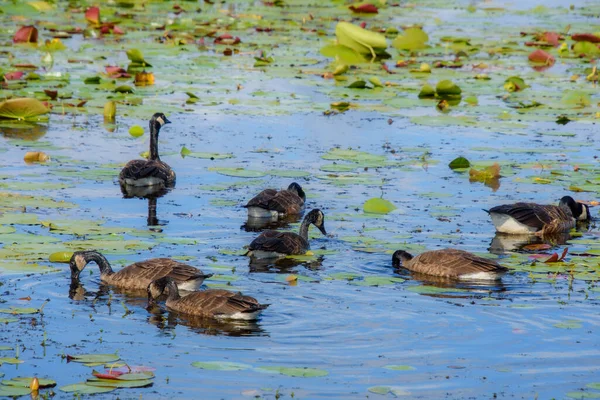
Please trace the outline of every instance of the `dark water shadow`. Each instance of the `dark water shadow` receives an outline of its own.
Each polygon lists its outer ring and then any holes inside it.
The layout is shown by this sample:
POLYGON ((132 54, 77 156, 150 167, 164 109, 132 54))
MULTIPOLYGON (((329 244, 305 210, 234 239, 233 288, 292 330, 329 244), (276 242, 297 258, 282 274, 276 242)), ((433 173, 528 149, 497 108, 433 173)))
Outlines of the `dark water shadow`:
POLYGON ((493 254, 499 255, 503 255, 509 252, 525 252, 523 253, 533 252, 537 253, 541 250, 534 246, 545 245, 551 246, 547 250, 566 244, 567 241, 571 239, 571 235, 567 233, 541 236, 532 235, 519 235, 500 233, 496 233, 490 244, 488 251, 493 254), (526 246, 532 246, 529 250, 526 246))
POLYGON ((250 321, 238 320, 221 320, 210 318, 205 318, 183 314, 172 311, 163 311, 160 307, 156 306, 149 310, 148 323, 155 326, 159 329, 164 331, 173 330, 176 326, 181 325, 187 327, 192 331, 200 334, 214 336, 229 336, 233 337, 252 336, 270 336, 261 326, 257 320, 250 321))
POLYGON ((247 232, 260 232, 263 230, 270 229, 275 230, 289 227, 290 224, 295 223, 300 221, 302 214, 298 214, 294 215, 291 215, 280 218, 262 218, 248 217, 245 223, 240 227, 247 232))
POLYGON ((25 122, 2 122, 0 125, 0 135, 8 139, 18 139, 32 141, 36 141, 45 135, 48 129, 48 125, 25 122))
POLYGON ((264 273, 289 273, 294 272, 295 268, 299 266, 303 266, 307 269, 312 271, 321 270, 324 257, 320 255, 317 259, 309 261, 298 260, 291 258, 256 259, 251 257, 249 263, 249 272, 264 273))

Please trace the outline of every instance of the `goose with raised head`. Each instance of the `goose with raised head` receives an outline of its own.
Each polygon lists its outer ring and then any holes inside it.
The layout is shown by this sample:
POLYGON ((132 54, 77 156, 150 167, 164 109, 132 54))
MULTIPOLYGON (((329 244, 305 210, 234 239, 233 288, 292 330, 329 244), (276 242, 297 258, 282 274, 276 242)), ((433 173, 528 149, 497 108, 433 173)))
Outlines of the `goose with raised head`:
POLYGON ((81 273, 88 263, 93 261, 97 264, 100 270, 100 277, 101 281, 107 284, 125 289, 136 290, 146 290, 148 285, 154 280, 164 277, 171 277, 180 289, 185 290, 195 290, 201 286, 204 280, 212 276, 214 274, 204 274, 201 270, 186 264, 167 258, 156 258, 143 261, 137 262, 125 267, 118 272, 114 272, 108 261, 101 253, 92 250, 90 251, 75 251, 70 259, 71 281, 78 281, 81 273))
POLYGON ((289 185, 287 189, 278 191, 274 189, 265 189, 253 198, 244 206, 248 212, 248 217, 255 218, 276 218, 288 215, 301 214, 304 210, 306 195, 299 183, 294 182, 289 185))
POLYGON ((158 144, 159 132, 163 125, 170 123, 170 122, 163 113, 155 113, 149 121, 150 133, 150 145, 149 158, 146 160, 130 160, 121 171, 119 175, 119 180, 121 187, 126 186, 155 186, 170 187, 174 186, 176 179, 175 173, 168 164, 160 160, 158 149, 158 144))
POLYGON ((496 206, 486 211, 490 216, 497 232, 512 234, 553 234, 567 232, 576 226, 576 221, 586 221, 590 219, 589 207, 585 204, 575 201, 571 196, 564 196, 560 201, 558 206, 552 205, 542 205, 534 203, 529 203, 521 202, 513 204, 503 205, 496 206))
POLYGON ((392 264, 394 268, 403 268, 417 273, 440 277, 463 280, 498 280, 508 269, 489 259, 483 258, 462 250, 452 249, 442 249, 422 253, 414 257, 406 251, 398 250, 392 255, 392 264))
POLYGON ((166 291, 168 292, 168 296, 166 300, 166 305, 170 310, 193 316, 216 318, 232 319, 253 320, 257 318, 261 311, 267 308, 270 304, 260 304, 255 298, 238 293, 222 289, 212 289, 193 292, 184 297, 180 296, 176 283, 171 277, 164 277, 150 283, 147 287, 148 303, 148 308, 153 307, 156 303, 156 299, 166 291))
POLYGON ((291 232, 283 232, 272 230, 268 230, 263 232, 249 244, 247 255, 254 258, 276 258, 283 257, 287 255, 301 255, 306 253, 310 248, 308 240, 308 229, 311 224, 315 225, 323 235, 327 234, 325 229, 323 212, 318 209, 313 209, 304 217, 299 230, 299 234, 291 232))

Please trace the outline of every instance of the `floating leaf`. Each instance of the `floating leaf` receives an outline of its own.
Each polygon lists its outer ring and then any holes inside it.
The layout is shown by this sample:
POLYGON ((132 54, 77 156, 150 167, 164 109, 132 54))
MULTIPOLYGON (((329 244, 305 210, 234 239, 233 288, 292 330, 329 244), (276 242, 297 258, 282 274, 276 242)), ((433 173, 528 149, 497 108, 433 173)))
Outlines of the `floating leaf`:
POLYGON ((339 22, 336 26, 335 32, 339 44, 350 48, 362 55, 370 55, 374 58, 378 54, 383 53, 387 47, 385 36, 375 32, 369 31, 360 27, 347 22, 339 22))
POLYGON ((554 327, 564 329, 578 329, 583 327, 581 321, 575 320, 569 320, 562 322, 553 324, 554 327))
POLYGON ((0 119, 4 118, 11 119, 16 119, 20 120, 33 118, 45 114, 49 112, 49 109, 42 103, 38 100, 33 98, 16 98, 14 99, 10 99, 0 103, 0 119))
POLYGON ((438 82, 436 86, 436 91, 437 95, 442 96, 453 96, 460 95, 462 91, 461 91, 460 87, 459 87, 451 81, 449 80, 443 80, 438 82))
POLYGON ((500 166, 497 162, 492 165, 484 168, 480 170, 473 168, 470 169, 469 174, 470 180, 475 181, 484 182, 501 177, 500 172, 500 166))
MULTIPOLYGON (((365 63, 366 59, 357 51, 352 48, 346 46, 340 45, 328 45, 321 48, 320 52, 323 56, 335 58, 340 61, 347 65, 357 65, 355 64, 365 63)), ((339 70, 337 75, 338 75, 346 71, 339 70)), ((336 75, 335 71, 333 75, 336 75)))
POLYGON ((418 95, 419 98, 423 98, 434 97, 436 92, 435 93, 435 89, 431 86, 432 85, 426 84, 421 88, 421 90, 418 95))
POLYGON ((401 283, 405 281, 405 279, 392 277, 382 276, 368 276, 361 280, 352 280, 352 284, 360 286, 387 286, 396 284, 401 283))
POLYGON ((363 89, 367 87, 366 82, 363 80, 356 80, 348 86, 348 88, 355 89, 363 89))
POLYGON ((204 159, 209 159, 213 160, 218 159, 225 159, 232 158, 235 156, 230 153, 222 153, 200 152, 195 152, 190 150, 184 146, 183 146, 180 152, 182 157, 190 157, 204 159))
POLYGON ((78 383, 76 384, 68 385, 60 387, 60 390, 64 392, 70 393, 72 392, 78 394, 94 394, 105 393, 110 392, 116 389, 115 387, 107 387, 95 386, 89 385, 85 383, 78 383))
POLYGON ((529 87, 521 77, 515 76, 511 76, 505 80, 504 87, 508 92, 518 92, 524 90, 524 89, 529 87))
POLYGON ((0 308, 0 313, 15 314, 35 314, 39 312, 40 312, 40 310, 36 308, 24 307, 12 307, 8 308, 0 308))
POLYGON ((399 50, 405 50, 412 51, 422 49, 427 47, 427 43, 429 39, 428 35, 421 29, 417 27, 413 27, 405 30, 403 34, 398 36, 392 43, 393 46, 399 50))
POLYGON ((581 55, 589 57, 593 57, 599 55, 600 55, 600 48, 595 44, 590 42, 582 41, 580 42, 576 42, 573 46, 573 52, 577 55, 581 55))
MULTIPOLYGON (((15 377, 10 380, 6 380, 2 381, 2 385, 16 386, 30 388, 32 381, 35 377, 15 377)), ((41 378, 37 378, 38 380, 38 384, 39 388, 44 388, 53 387, 57 384, 55 380, 41 378)))
POLYGON ((265 176, 266 174, 260 171, 250 170, 243 168, 237 168, 215 167, 211 167, 207 169, 223 175, 236 177, 251 178, 256 178, 265 176))
POLYGON ((539 49, 538 49, 530 53, 528 57, 529 61, 536 63, 547 65, 553 65, 555 62, 555 58, 547 52, 543 50, 539 49))
POLYGON ((143 136, 144 132, 144 128, 138 125, 134 125, 129 128, 129 134, 133 137, 139 137, 143 136))
POLYGON ((17 31, 13 37, 13 43, 37 43, 38 37, 38 29, 33 26, 23 26, 17 31))
POLYGON ((288 376, 295 377, 321 377, 329 375, 328 371, 320 369, 312 368, 285 367, 283 366, 268 366, 266 367, 261 367, 257 368, 258 371, 273 372, 288 376))
POLYGON ((233 362, 221 361, 208 361, 206 362, 192 362, 191 365, 197 368, 210 370, 229 371, 233 371, 246 370, 252 368, 252 366, 247 364, 233 362))
POLYGON ((58 251, 60 252, 55 252, 49 255, 49 262, 67 263, 69 262, 73 254, 73 252, 69 251, 58 251))
POLYGON ((24 157, 24 161, 27 163, 44 162, 46 162, 50 160, 50 158, 46 153, 42 152, 27 152, 24 157))
POLYGON ((127 58, 134 63, 140 64, 147 67, 151 67, 153 66, 146 62, 141 51, 138 49, 130 49, 126 51, 127 58))
POLYGON ((29 387, 9 386, 0 386, 0 396, 5 397, 14 397, 23 396, 31 393, 32 391, 29 387))
POLYGON ((153 73, 149 72, 140 72, 136 73, 134 82, 136 86, 146 86, 153 85, 155 82, 155 78, 153 73))
POLYGON ((449 168, 455 170, 453 169, 469 168, 471 165, 469 161, 465 158, 461 156, 456 158, 449 163, 449 168))
POLYGON ((2 363, 13 364, 22 364, 24 361, 21 360, 16 358, 8 357, 0 357, 0 366, 2 363))
POLYGON ((67 362, 90 363, 102 363, 102 364, 116 361, 121 358, 116 354, 82 354, 80 355, 67 355, 67 362))
POLYGON ((369 387, 367 390, 372 393, 382 395, 387 395, 391 391, 390 387, 384 386, 371 386, 373 387, 369 387))
POLYGON ((95 6, 92 6, 87 9, 85 13, 85 19, 90 23, 95 25, 99 25, 101 22, 100 15, 100 11, 99 7, 95 6))
POLYGON ((114 120, 115 118, 117 109, 116 102, 113 101, 109 101, 105 103, 103 113, 104 117, 110 120, 114 120))
POLYGON ((371 198, 364 203, 363 207, 363 211, 367 213, 386 214, 396 209, 397 207, 389 201, 381 198, 371 198))
POLYGON ((378 9, 375 5, 368 3, 359 3, 361 4, 357 4, 349 6, 348 8, 352 11, 356 13, 363 13, 374 14, 378 13, 378 9))
POLYGON ((105 379, 93 378, 87 380, 86 384, 91 386, 98 387, 121 388, 136 388, 147 387, 153 385, 154 381, 151 379, 126 380, 114 379, 105 379))
POLYGON ((397 371, 410 371, 415 370, 415 368, 411 366, 405 365, 385 365, 384 368, 397 371))

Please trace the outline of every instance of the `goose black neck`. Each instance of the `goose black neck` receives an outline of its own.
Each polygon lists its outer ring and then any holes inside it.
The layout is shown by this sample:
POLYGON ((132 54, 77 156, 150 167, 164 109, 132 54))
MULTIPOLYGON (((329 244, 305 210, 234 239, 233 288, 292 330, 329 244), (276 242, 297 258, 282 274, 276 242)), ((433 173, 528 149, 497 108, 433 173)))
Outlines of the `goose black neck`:
POLYGON ((155 121, 150 121, 150 160, 155 160, 160 161, 158 150, 158 138, 160 127, 159 123, 155 121))
POLYGON ((175 301, 181 298, 177 285, 171 278, 167 282, 165 287, 168 289, 168 294, 167 301, 175 301))
POLYGON ((97 252, 93 251, 93 252, 86 253, 85 257, 87 262, 94 261, 99 267, 101 275, 111 275, 114 273, 109 263, 105 257, 101 254, 97 252))
POLYGON ((305 217, 302 222, 299 231, 299 235, 304 239, 308 241, 308 233, 309 225, 312 223, 307 219, 309 218, 305 217))

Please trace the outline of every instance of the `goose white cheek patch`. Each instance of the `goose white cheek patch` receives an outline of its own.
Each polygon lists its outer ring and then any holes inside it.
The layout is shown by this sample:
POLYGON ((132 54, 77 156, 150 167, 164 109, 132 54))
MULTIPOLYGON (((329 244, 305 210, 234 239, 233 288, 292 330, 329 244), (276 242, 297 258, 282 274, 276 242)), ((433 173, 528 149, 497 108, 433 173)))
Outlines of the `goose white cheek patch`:
POLYGON ((160 124, 162 127, 165 123, 162 117, 159 117, 155 119, 160 123, 160 124))

